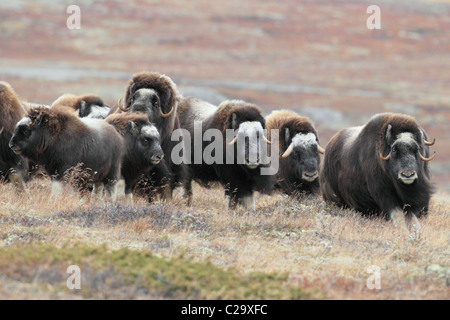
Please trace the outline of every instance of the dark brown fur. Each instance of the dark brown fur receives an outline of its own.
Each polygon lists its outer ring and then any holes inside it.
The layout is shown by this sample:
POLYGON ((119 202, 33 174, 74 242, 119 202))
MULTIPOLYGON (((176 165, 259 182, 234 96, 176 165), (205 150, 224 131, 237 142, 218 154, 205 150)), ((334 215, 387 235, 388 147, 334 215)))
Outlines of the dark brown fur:
POLYGON ((155 139, 152 135, 151 138, 142 131, 142 127, 152 127, 156 129, 149 121, 148 116, 144 114, 134 113, 118 113, 109 116, 106 121, 115 127, 125 140, 125 152, 123 158, 121 172, 126 184, 125 193, 130 194, 134 189, 139 180, 144 174, 149 177, 153 177, 155 169, 159 166, 165 166, 164 162, 154 163, 155 160, 161 161, 163 154, 159 139, 155 139))
POLYGON ((69 107, 73 109, 78 113, 79 117, 84 117, 88 116, 90 110, 89 109, 90 105, 95 105, 101 107, 110 107, 105 105, 103 101, 99 96, 90 94, 88 95, 78 96, 71 94, 64 94, 57 99, 53 102, 51 107, 54 108, 65 107, 69 107), (84 110, 86 107, 88 110, 84 110))
MULTIPOLYGON (((308 182, 302 179, 302 174, 306 167, 298 162, 312 161, 318 167, 320 161, 320 157, 317 150, 298 150, 300 154, 294 154, 298 151, 296 149, 292 155, 284 159, 280 159, 279 170, 276 176, 277 186, 283 190, 286 194, 293 195, 300 195, 303 193, 314 193, 319 191, 319 184, 318 179, 308 182)), ((278 141, 280 154, 284 153, 289 146, 291 140, 296 134, 301 133, 305 134, 312 133, 316 136, 318 142, 318 135, 311 120, 307 117, 303 117, 292 111, 286 110, 281 110, 272 113, 266 119, 266 124, 269 138, 274 143, 278 141), (272 137, 272 130, 278 130, 278 135, 272 137), (290 137, 284 136, 288 128, 290 137)))
MULTIPOLYGON (((208 165, 204 163, 200 164, 194 164, 194 121, 202 121, 202 133, 209 129, 217 129, 222 132, 224 149, 227 143, 226 138, 226 129, 232 129, 232 115, 236 113, 236 121, 238 125, 243 122, 250 121, 259 121, 264 129, 265 127, 265 120, 261 114, 261 110, 255 105, 238 100, 225 101, 218 108, 212 105, 199 99, 193 98, 185 98, 179 106, 179 114, 182 128, 188 130, 191 136, 191 155, 188 178, 185 187, 188 196, 191 197, 192 193, 191 181, 194 180, 207 187, 210 183, 219 182, 225 189, 226 195, 230 197, 230 208, 234 208, 243 198, 252 197, 253 191, 266 192, 270 192, 273 187, 273 176, 262 176, 259 169, 251 170, 242 165, 239 165, 235 160, 234 164, 226 164, 225 151, 223 164, 216 164, 208 165), (197 114, 194 110, 195 106, 199 106, 205 110, 205 114, 212 114, 209 116, 204 116, 197 114)), ((202 150, 210 143, 204 141, 202 145, 202 150)))
POLYGON ((29 125, 17 127, 11 141, 11 146, 20 151, 22 155, 29 158, 35 162, 44 166, 47 172, 53 179, 60 181, 67 170, 73 168, 82 163, 82 168, 89 173, 91 182, 105 184, 109 193, 113 192, 113 187, 120 177, 121 158, 124 149, 123 140, 114 127, 101 120, 90 119, 84 120, 79 119, 69 108, 50 109, 45 107, 36 107, 31 109, 28 116, 31 121, 29 125), (27 128, 31 130, 25 132, 27 128))
POLYGON ((21 185, 23 181, 27 179, 28 161, 22 157, 13 153, 13 152, 9 147, 9 142, 14 132, 16 123, 26 114, 25 110, 21 105, 20 100, 11 86, 5 82, 0 82, 0 164, 0 180, 7 179, 14 179, 16 183, 21 185))
POLYGON ((334 202, 340 205, 353 208, 366 214, 381 214, 388 218, 394 209, 405 210, 409 218, 413 214, 418 217, 427 212, 430 198, 433 191, 430 181, 428 162, 421 161, 416 153, 418 180, 412 184, 406 185, 400 182, 390 168, 394 164, 393 159, 387 161, 380 159, 380 154, 386 157, 391 151, 392 137, 405 132, 413 134, 418 147, 418 152, 428 158, 430 149, 423 143, 427 136, 414 118, 402 114, 384 113, 372 117, 350 144, 348 141, 352 128, 342 130, 333 137, 327 147, 320 176, 321 189, 325 200, 334 202), (391 125, 390 136, 386 134, 391 125))
POLYGON ((173 107, 174 111, 169 117, 165 118, 161 117, 159 109, 157 111, 153 110, 148 110, 149 119, 157 128, 161 138, 161 145, 165 155, 163 163, 157 166, 156 171, 152 173, 152 177, 150 177, 138 185, 157 185, 161 196, 166 199, 172 198, 172 190, 184 181, 186 174, 186 167, 184 164, 176 165, 171 161, 171 153, 173 148, 177 143, 170 140, 172 132, 180 127, 177 109, 181 96, 177 89, 176 85, 169 77, 156 72, 140 72, 133 75, 127 86, 124 99, 121 103, 123 107, 129 109, 132 105, 132 98, 130 95, 130 88, 133 88, 133 92, 145 88, 156 90, 160 100, 160 110, 167 115, 173 107))

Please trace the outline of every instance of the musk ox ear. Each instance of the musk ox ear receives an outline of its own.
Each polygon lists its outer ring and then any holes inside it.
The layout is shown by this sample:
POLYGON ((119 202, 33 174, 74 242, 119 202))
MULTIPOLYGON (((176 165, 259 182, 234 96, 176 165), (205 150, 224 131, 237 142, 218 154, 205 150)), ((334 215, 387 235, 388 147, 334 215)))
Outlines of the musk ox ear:
POLYGON ((235 113, 233 113, 231 117, 231 128, 235 130, 238 128, 237 118, 237 114, 235 113))
POLYGON ((130 132, 133 136, 137 136, 139 133, 138 128, 136 124, 136 123, 131 120, 129 120, 128 123, 128 127, 130 132))
POLYGON ((286 145, 289 145, 290 137, 290 131, 288 127, 286 127, 285 130, 285 141, 286 145))

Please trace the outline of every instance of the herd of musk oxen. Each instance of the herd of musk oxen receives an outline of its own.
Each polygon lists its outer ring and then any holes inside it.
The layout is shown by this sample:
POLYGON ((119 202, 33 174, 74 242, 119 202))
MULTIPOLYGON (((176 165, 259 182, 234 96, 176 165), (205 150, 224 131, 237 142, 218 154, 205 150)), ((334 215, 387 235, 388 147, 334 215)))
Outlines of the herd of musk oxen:
POLYGON ((259 107, 254 104, 240 100, 227 100, 216 106, 195 97, 183 97, 170 77, 154 72, 141 72, 133 75, 126 87, 124 95, 115 105, 107 106, 99 96, 66 94, 56 99, 51 106, 39 105, 21 100, 8 82, 0 82, 0 172, 2 181, 12 183, 19 191, 25 191, 27 182, 33 178, 33 168, 40 165, 52 180, 52 196, 61 194, 61 189, 67 182, 66 173, 78 167, 88 179, 90 194, 114 200, 118 197, 145 196, 150 202, 155 199, 170 200, 174 189, 180 187, 188 204, 192 204, 192 180, 205 187, 217 182, 224 187, 229 209, 234 209, 238 205, 248 206, 252 204, 254 191, 268 194, 278 191, 301 200, 300 194, 322 194, 325 201, 357 210, 366 215, 378 215, 406 225, 427 213, 432 191, 428 162, 434 158, 428 148, 434 144, 414 118, 404 114, 385 113, 374 115, 366 124, 341 130, 329 142, 325 149, 319 145, 318 134, 311 120, 288 110, 277 110, 264 117, 259 107), (232 150, 233 162, 223 153, 223 161, 208 162, 199 155, 213 140, 202 139, 200 145, 195 146, 195 138, 174 139, 172 134, 178 130, 195 136, 196 130, 202 134, 211 129, 222 134, 220 139, 214 138, 214 143, 232 150), (261 174, 261 168, 268 165, 262 161, 262 150, 275 150, 278 163, 277 170, 271 174, 261 174), (180 142, 196 151, 188 155, 189 161, 175 161, 171 155, 180 142), (230 139, 226 134, 230 129, 233 133, 230 139), (245 161, 235 161, 241 155, 245 161))

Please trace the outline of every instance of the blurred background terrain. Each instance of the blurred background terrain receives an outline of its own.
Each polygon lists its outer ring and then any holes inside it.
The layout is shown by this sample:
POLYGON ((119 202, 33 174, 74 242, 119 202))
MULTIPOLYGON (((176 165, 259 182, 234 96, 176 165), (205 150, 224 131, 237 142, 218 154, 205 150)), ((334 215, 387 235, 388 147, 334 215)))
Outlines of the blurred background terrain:
POLYGON ((346 1, 334 0, 230 1, 139 1, 78 1, 0 1, 0 80, 8 81, 22 98, 31 102, 49 104, 63 93, 85 94, 92 93, 100 95, 107 104, 113 104, 123 95, 128 79, 136 72, 144 70, 161 72, 171 77, 185 96, 197 96, 217 105, 226 98, 239 98, 258 104, 266 114, 277 108, 292 109, 315 120, 323 147, 339 129, 364 123, 375 113, 391 111, 410 114, 416 118, 426 130, 430 138, 436 138, 436 157, 431 164, 433 179, 441 191, 450 191, 450 0, 346 1), (366 9, 371 3, 381 7, 381 30, 368 30, 366 9), (69 16, 65 11, 73 3, 81 8, 81 30, 69 30, 65 24, 69 16))

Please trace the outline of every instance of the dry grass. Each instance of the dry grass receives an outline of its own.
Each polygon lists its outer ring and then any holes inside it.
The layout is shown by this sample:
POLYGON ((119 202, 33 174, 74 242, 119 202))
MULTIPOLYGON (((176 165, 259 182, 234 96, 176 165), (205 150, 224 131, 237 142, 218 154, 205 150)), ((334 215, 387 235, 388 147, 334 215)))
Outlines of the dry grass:
MULTIPOLYGON (((80 244, 95 247, 106 245, 111 252, 125 248, 144 253, 149 252, 168 261, 173 261, 183 256, 196 263, 210 262, 222 270, 231 270, 243 277, 254 273, 288 275, 282 282, 286 288, 299 288, 308 292, 307 297, 334 299, 449 299, 450 269, 449 261, 450 227, 450 196, 442 193, 434 196, 429 216, 421 220, 421 231, 409 233, 384 220, 363 218, 357 213, 328 206, 320 198, 308 198, 298 201, 279 194, 268 196, 257 195, 256 210, 226 212, 222 189, 205 190, 198 186, 194 187, 194 200, 192 208, 187 208, 178 192, 172 203, 154 203, 150 205, 138 198, 132 203, 115 204, 92 201, 87 197, 80 199, 79 195, 67 192, 58 200, 49 200, 50 185, 47 180, 35 180, 30 185, 29 195, 17 195, 11 185, 0 184, 0 246, 12 251, 18 247, 31 248, 37 245, 49 245, 59 248, 66 248, 80 244), (381 268, 381 290, 369 290, 366 285, 369 275, 367 268, 373 264, 381 268)), ((33 277, 19 278, 0 276, 0 296, 34 298, 41 297, 74 298, 79 296, 61 287, 55 287, 50 291, 33 277)), ((113 276, 109 275, 111 286, 106 285, 102 292, 110 290, 112 295, 99 295, 92 285, 88 294, 80 297, 103 298, 162 298, 160 294, 153 292, 126 294, 134 284, 123 284, 124 290, 119 292, 113 276)), ((44 263, 35 266, 37 273, 50 268, 44 263)), ((217 292, 208 291, 199 298, 217 297, 217 292)), ((3 269, 0 273, 10 274, 3 269)), ((297 297, 291 294, 288 299, 297 297)))

